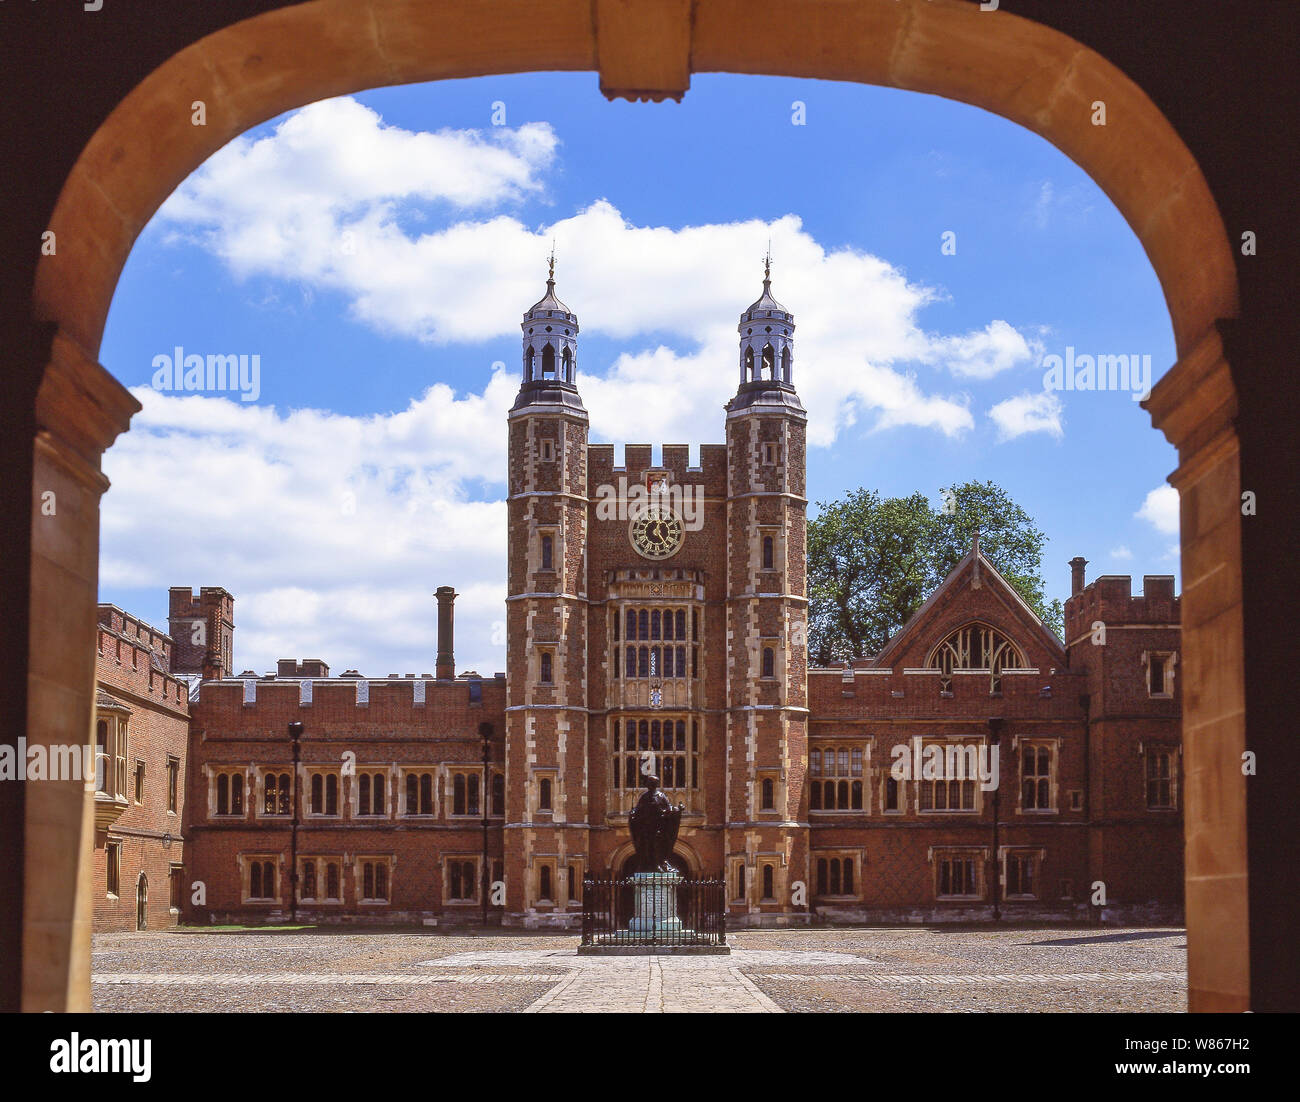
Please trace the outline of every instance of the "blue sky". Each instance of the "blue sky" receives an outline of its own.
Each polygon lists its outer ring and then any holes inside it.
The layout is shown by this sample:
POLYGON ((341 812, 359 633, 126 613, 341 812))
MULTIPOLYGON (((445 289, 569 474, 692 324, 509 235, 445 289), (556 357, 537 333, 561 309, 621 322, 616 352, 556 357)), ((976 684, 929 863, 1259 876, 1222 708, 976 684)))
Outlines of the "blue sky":
POLYGON ((1099 573, 1177 573, 1176 496, 1163 482, 1176 457, 1129 391, 1044 391, 1044 356, 1149 355, 1153 382, 1175 359, 1162 292, 1136 238, 1107 198, 1071 161, 1037 136, 976 108, 914 93, 824 82, 700 75, 681 104, 606 103, 590 74, 531 74, 376 90, 308 107, 245 133, 188 179, 143 232, 125 268, 109 318, 100 360, 146 404, 104 463, 114 487, 104 499, 101 597, 165 626, 168 585, 223 585, 236 595, 236 668, 271 669, 277 657, 315 657, 371 675, 432 670, 435 586, 458 587, 458 666, 488 673, 503 666, 505 413, 519 381, 519 315, 544 292, 545 256, 556 241, 558 292, 580 318, 579 382, 597 441, 693 443, 723 439, 722 404, 735 389, 737 316, 760 292, 762 255, 771 239, 774 294, 796 315, 795 380, 810 414, 809 496, 817 502, 862 485, 900 496, 978 477, 1002 484, 1050 537, 1044 567, 1050 597, 1068 594, 1068 558, 1082 553, 1099 573), (158 356, 185 353, 258 355, 258 396, 154 390, 158 356))

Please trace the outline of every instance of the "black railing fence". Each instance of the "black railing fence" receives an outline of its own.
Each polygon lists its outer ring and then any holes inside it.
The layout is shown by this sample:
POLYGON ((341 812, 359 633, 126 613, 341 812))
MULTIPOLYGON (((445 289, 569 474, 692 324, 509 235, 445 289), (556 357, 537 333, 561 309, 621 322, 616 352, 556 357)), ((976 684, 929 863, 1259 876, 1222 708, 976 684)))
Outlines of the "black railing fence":
POLYGON ((647 888, 645 881, 637 882, 634 878, 598 879, 584 878, 582 945, 722 946, 726 944, 725 911, 725 883, 724 879, 676 879, 665 876, 662 881, 647 888), (675 908, 670 908, 675 896, 675 908))

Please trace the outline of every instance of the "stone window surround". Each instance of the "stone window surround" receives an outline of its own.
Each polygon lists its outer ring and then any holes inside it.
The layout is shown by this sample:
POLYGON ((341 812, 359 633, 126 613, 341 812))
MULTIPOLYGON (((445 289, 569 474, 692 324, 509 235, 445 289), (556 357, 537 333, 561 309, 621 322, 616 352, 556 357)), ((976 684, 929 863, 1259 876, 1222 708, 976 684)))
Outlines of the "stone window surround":
MULTIPOLYGON (((925 808, 921 806, 921 785, 942 783, 938 781, 928 781, 920 777, 913 777, 909 784, 915 788, 915 804, 916 814, 927 817, 934 816, 954 815, 965 817, 977 817, 982 813, 984 805, 984 791, 977 778, 966 778, 974 782, 974 804, 973 808, 949 809, 925 808)), ((928 736, 922 738, 922 752, 927 746, 934 745, 944 746, 954 742, 966 745, 973 743, 981 747, 989 745, 987 735, 967 734, 954 734, 943 736, 928 736)))
POLYGON ((1059 783, 1061 738, 1052 736, 1018 735, 1012 738, 1011 747, 1015 758, 1018 783, 1017 792, 1017 805, 1013 814, 1033 817, 1059 815, 1061 810, 1059 783), (1022 744, 1037 748, 1046 746, 1049 751, 1049 806, 1045 808, 1024 808, 1024 785, 1022 744))
POLYGON ((999 871, 1001 891, 1001 898, 1008 901, 1034 901, 1043 899, 1043 867, 1046 856, 1046 847, 1008 845, 999 847, 999 871), (1031 894, 1020 893, 1014 894, 1009 893, 1008 860, 1011 856, 1029 857, 1032 861, 1032 878, 1036 890, 1031 894))
POLYGON ((927 861, 931 864, 933 871, 932 887, 935 900, 942 902, 952 901, 961 902, 983 901, 987 898, 986 867, 989 855, 988 847, 966 846, 932 846, 927 849, 927 861), (944 860, 973 860, 975 880, 978 890, 976 894, 941 894, 941 865, 944 860))
POLYGON ((861 901, 863 897, 863 881, 862 872, 864 864, 863 849, 847 847, 835 847, 824 849, 815 848, 810 851, 811 880, 810 898, 829 901, 861 901), (817 862, 821 860, 849 860, 853 862, 853 873, 854 891, 850 893, 823 894, 818 891, 819 879, 817 862))
POLYGON ((483 873, 481 853, 442 853, 441 858, 442 886, 443 903, 447 905, 462 906, 480 905, 479 895, 483 873), (474 892, 469 895, 455 896, 451 894, 452 881, 451 868, 452 863, 473 865, 473 873, 470 882, 474 892))
POLYGON ((279 904, 283 877, 283 855, 278 853, 252 853, 239 853, 237 858, 240 874, 240 895, 242 904, 279 904), (252 866, 253 862, 270 863, 275 883, 275 892, 272 896, 264 894, 256 897, 250 895, 252 866))
POLYGON ((220 820, 242 820, 247 818, 250 805, 250 774, 257 772, 250 766, 227 766, 208 763, 204 767, 207 774, 208 788, 208 818, 220 820), (238 776, 243 779, 243 810, 239 813, 218 813, 217 785, 220 774, 229 777, 238 776))
POLYGON ((300 763, 300 779, 302 803, 302 818, 314 820, 342 820, 344 816, 343 812, 346 805, 343 792, 343 774, 342 767, 338 765, 321 765, 300 763), (334 813, 312 811, 311 786, 312 778, 318 775, 322 777, 322 803, 327 806, 327 778, 334 775, 337 784, 335 805, 337 809, 334 813))
POLYGON ((312 896, 301 893, 297 902, 323 906, 342 906, 345 902, 344 897, 344 878, 347 867, 346 855, 332 854, 300 854, 298 858, 299 885, 305 885, 305 869, 308 862, 316 862, 316 880, 318 893, 327 888, 327 866, 332 863, 337 865, 339 873, 339 896, 335 898, 319 894, 312 896))
POLYGON ((378 907, 383 906, 391 906, 394 883, 394 871, 397 861, 394 854, 363 854, 356 855, 353 861, 355 899, 358 906, 378 907), (382 898, 378 897, 368 897, 364 895, 364 873, 367 862, 383 866, 386 872, 386 896, 382 898))
MULTIPOLYGON (((850 784, 850 806, 852 802, 852 783, 856 780, 862 783, 862 808, 809 808, 809 815, 854 815, 859 816, 871 814, 871 787, 869 780, 871 774, 874 737, 863 739, 851 736, 847 742, 844 737, 833 735, 816 735, 809 738, 808 784, 845 780, 850 784), (836 763, 837 772, 830 774, 825 772, 825 752, 835 753, 842 749, 849 753, 849 772, 842 775, 838 772, 838 759, 836 763), (861 751, 861 774, 852 775, 852 750, 861 751), (820 771, 813 773, 811 755, 812 750, 820 751, 822 755, 822 766, 820 771)), ((905 790, 905 786, 900 784, 900 797, 905 790)), ((881 808, 884 803, 882 788, 881 808)))
POLYGON ((1141 658, 1144 681, 1149 699, 1163 700, 1174 699, 1175 672, 1178 658, 1178 650, 1143 651, 1141 658), (1164 664, 1163 677, 1164 691, 1156 693, 1150 691, 1150 668, 1153 660, 1162 660, 1164 664))
POLYGON ((1176 814, 1180 809, 1182 748, 1180 744, 1161 742, 1148 743, 1143 741, 1138 743, 1138 753, 1142 761, 1142 794, 1143 806, 1146 811, 1161 814, 1176 814), (1170 802, 1168 806, 1150 804, 1147 792, 1148 780, 1148 762, 1150 754, 1168 754, 1170 758, 1170 802))

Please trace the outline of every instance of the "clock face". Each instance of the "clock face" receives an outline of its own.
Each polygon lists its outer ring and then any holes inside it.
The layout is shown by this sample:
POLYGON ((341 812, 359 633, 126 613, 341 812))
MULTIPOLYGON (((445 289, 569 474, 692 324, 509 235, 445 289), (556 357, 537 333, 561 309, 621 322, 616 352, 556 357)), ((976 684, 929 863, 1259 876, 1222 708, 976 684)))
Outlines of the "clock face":
POLYGON ((684 529, 681 519, 670 509, 652 507, 641 513, 631 521, 629 528, 629 539, 634 549, 643 557, 654 560, 666 559, 678 552, 684 540, 684 529))

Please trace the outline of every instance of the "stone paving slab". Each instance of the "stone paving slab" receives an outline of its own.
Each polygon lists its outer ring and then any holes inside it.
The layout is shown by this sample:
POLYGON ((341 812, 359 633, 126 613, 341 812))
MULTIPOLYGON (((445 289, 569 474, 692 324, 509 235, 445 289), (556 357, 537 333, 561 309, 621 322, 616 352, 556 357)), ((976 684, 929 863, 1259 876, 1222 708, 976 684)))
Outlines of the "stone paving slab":
POLYGON ((592 1013, 1017 1011, 1022 1012, 1186 1011, 1185 934, 1178 928, 831 929, 746 930, 729 937, 731 956, 580 956, 575 935, 353 931, 174 931, 96 935, 92 977, 95 1008, 112 1012, 147 1010, 166 1013, 226 1011, 347 1011, 592 1013))
POLYGON ((664 967, 665 961, 658 958, 637 958, 635 967, 608 971, 598 968, 577 968, 571 977, 552 988, 525 1011, 529 1013, 780 1013, 780 1008, 734 967, 707 966, 697 958, 694 968, 680 969, 664 967))

